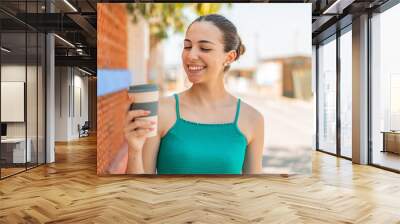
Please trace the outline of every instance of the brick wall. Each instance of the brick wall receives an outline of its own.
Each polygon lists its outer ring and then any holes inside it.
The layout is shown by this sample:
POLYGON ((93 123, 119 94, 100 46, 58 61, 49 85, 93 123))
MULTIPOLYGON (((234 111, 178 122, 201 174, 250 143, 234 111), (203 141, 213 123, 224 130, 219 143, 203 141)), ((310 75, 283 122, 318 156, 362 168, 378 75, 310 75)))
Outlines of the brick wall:
MULTIPOLYGON (((127 92, 125 89, 98 96, 97 109, 97 173, 101 175, 109 173, 109 169, 116 157, 121 154, 121 150, 126 150, 126 145, 123 134, 123 125, 126 106, 128 102, 127 92)), ((97 4, 97 55, 98 69, 115 69, 122 70, 127 69, 127 24, 126 13, 124 4, 106 4, 97 4)), ((113 170, 113 172, 120 173, 124 172, 124 163, 119 170, 113 170)), ((103 81, 99 79, 98 82, 103 81)), ((111 85, 113 83, 106 83, 111 85)), ((112 72, 108 74, 112 75, 112 72)))
POLYGON ((108 173, 108 169, 113 161, 118 155, 123 148, 125 143, 123 133, 123 124, 125 111, 127 102, 127 91, 121 91, 114 93, 105 95, 98 98, 98 121, 97 144, 97 170, 98 174, 104 174, 108 173))
POLYGON ((97 54, 98 68, 115 68, 119 69, 123 68, 127 68, 127 18, 125 6, 124 4, 103 4, 97 4, 97 12, 97 54))

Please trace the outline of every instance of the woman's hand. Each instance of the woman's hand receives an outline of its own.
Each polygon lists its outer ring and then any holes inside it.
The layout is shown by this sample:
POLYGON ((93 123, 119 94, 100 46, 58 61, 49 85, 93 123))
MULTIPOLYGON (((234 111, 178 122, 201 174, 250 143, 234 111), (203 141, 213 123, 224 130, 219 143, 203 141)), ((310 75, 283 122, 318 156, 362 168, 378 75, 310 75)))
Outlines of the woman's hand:
POLYGON ((147 137, 146 137, 148 133, 155 129, 151 127, 156 123, 154 122, 138 119, 138 118, 146 116, 151 113, 150 111, 140 110, 129 110, 130 106, 134 101, 133 97, 129 96, 130 102, 127 111, 124 127, 124 136, 128 143, 129 149, 135 151, 133 152, 141 153, 142 149, 147 137))

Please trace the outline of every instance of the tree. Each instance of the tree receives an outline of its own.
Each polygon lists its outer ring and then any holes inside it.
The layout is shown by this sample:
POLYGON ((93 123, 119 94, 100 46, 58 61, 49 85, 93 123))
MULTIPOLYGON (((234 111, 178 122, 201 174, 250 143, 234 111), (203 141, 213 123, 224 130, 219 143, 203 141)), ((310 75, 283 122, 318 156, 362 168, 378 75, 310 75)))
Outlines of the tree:
MULTIPOLYGON (((184 14, 184 8, 190 8, 198 15, 203 15, 207 14, 216 13, 221 9, 223 4, 219 3, 127 3, 127 10, 133 16, 132 22, 136 24, 141 16, 148 22, 151 38, 157 42, 168 37, 168 29, 172 28, 171 29, 175 32, 183 32, 187 22, 187 18, 184 14)), ((232 4, 228 4, 229 8, 232 4)))
MULTIPOLYGON (((127 10, 132 16, 132 22, 135 24, 142 18, 147 21, 149 26, 150 38, 149 36, 150 44, 150 51, 148 63, 148 71, 147 76, 150 82, 159 82, 162 92, 162 82, 164 70, 162 63, 159 62, 163 60, 158 49, 162 40, 168 38, 168 33, 171 29, 175 33, 183 33, 188 21, 184 13, 186 9, 192 10, 198 15, 202 15, 216 13, 222 8, 223 4, 219 3, 127 3, 127 10)), ((228 4, 229 8, 232 4, 228 4)))

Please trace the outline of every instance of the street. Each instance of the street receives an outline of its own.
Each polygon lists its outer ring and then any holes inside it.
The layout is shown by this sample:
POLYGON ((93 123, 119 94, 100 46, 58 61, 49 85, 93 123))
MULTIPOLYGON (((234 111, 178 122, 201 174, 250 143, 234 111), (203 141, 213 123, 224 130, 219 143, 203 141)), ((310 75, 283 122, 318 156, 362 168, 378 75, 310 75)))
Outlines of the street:
POLYGON ((265 134, 265 145, 263 163, 264 173, 297 173, 304 174, 311 173, 311 158, 312 142, 314 127, 314 101, 305 101, 283 97, 272 96, 267 94, 263 94, 253 88, 249 88, 239 91, 235 91, 235 88, 229 88, 231 93, 240 98, 245 102, 251 105, 264 115, 265 134))

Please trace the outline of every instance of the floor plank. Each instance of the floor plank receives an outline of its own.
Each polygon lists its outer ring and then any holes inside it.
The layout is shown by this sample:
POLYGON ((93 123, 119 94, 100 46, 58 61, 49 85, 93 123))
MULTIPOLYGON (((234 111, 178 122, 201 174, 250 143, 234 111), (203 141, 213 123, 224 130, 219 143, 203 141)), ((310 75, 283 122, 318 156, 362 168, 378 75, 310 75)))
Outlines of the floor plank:
POLYGON ((94 136, 65 144, 56 144, 56 163, 36 168, 0 181, 0 223, 180 223, 400 223, 400 182, 400 175, 369 166, 355 165, 348 161, 318 152, 313 153, 313 174, 309 176, 291 176, 287 177, 276 175, 246 176, 238 177, 216 176, 164 176, 160 177, 144 176, 120 176, 98 177, 96 173, 96 140, 94 136))

